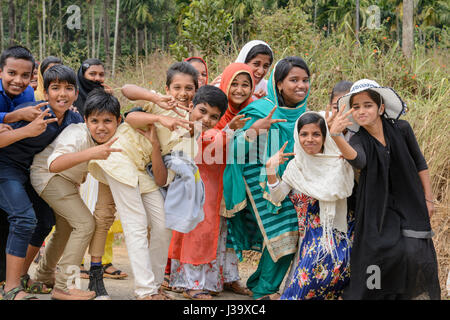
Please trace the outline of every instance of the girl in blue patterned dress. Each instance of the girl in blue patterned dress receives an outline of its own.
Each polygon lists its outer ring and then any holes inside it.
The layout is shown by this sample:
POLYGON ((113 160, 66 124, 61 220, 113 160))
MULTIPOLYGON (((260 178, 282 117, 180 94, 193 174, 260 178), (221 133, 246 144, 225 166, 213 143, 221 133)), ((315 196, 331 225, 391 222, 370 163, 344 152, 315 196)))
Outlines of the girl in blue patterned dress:
POLYGON ((297 121, 294 136, 295 142, 294 153, 284 153, 285 144, 275 155, 270 158, 266 164, 270 193, 268 197, 276 207, 287 195, 292 202, 297 212, 299 227, 299 243, 298 250, 285 285, 281 299, 291 300, 312 299, 337 299, 341 294, 349 279, 349 259, 351 247, 352 218, 347 215, 347 198, 351 196, 354 183, 354 176, 352 168, 340 155, 339 149, 329 135, 326 121, 321 114, 314 112, 305 112, 297 121), (289 162, 281 180, 275 174, 277 166, 287 161, 292 154, 296 156, 289 162))

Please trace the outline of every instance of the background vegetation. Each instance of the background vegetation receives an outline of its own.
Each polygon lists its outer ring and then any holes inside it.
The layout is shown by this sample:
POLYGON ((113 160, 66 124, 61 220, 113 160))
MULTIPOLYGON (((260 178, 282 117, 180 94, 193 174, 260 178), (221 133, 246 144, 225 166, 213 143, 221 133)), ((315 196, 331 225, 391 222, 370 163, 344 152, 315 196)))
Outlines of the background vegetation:
POLYGON ((403 117, 411 123, 430 168, 434 193, 437 203, 437 211, 432 220, 443 297, 448 296, 445 284, 450 270, 450 129, 450 95, 448 74, 450 9, 449 1, 414 0, 413 31, 415 47, 411 58, 402 53, 403 5, 410 1, 330 0, 281 1, 271 0, 193 0, 133 0, 47 1, 33 0, 29 1, 0 1, 0 43, 3 48, 16 43, 28 46, 39 60, 48 55, 57 55, 76 70, 83 59, 96 56, 105 61, 109 73, 115 60, 115 71, 106 81, 115 88, 125 111, 131 103, 120 94, 120 87, 126 83, 132 83, 164 92, 165 71, 173 62, 192 55, 201 55, 207 60, 211 81, 229 64, 233 62, 243 44, 252 39, 261 39, 270 44, 275 54, 275 61, 289 55, 298 55, 306 60, 312 73, 308 108, 315 110, 325 109, 331 89, 336 82, 344 79, 354 81, 363 78, 373 79, 382 85, 393 87, 408 104, 408 113, 403 117), (74 14, 66 11, 72 3, 80 7, 80 29, 68 29, 67 22, 74 14), (359 20, 356 19, 356 4, 359 3, 359 20))

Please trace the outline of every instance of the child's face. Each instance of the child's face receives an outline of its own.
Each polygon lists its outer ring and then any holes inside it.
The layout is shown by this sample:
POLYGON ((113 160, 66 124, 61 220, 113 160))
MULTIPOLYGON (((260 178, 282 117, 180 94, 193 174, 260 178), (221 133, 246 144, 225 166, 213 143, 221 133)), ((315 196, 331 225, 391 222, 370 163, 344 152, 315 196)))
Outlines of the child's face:
POLYGON ((331 101, 331 111, 336 112, 338 111, 338 100, 343 96, 349 92, 339 92, 337 93, 336 93, 331 101))
POLYGON ((31 61, 9 57, 6 59, 4 67, 0 71, 0 76, 2 80, 2 84, 4 90, 8 96, 13 97, 18 95, 25 91, 31 80, 32 74, 33 65, 31 61))
POLYGON ((103 66, 101 65, 92 65, 85 71, 84 76, 87 79, 96 82, 100 83, 104 83, 105 79, 105 71, 103 66))
POLYGON ((30 83, 30 85, 35 91, 38 85, 38 70, 36 67, 33 72, 33 73, 30 83))
POLYGON ((198 86, 200 87, 206 84, 207 76, 207 72, 206 67, 202 62, 196 61, 192 61, 188 62, 198 71, 198 86))
POLYGON ((49 86, 45 95, 45 99, 49 102, 49 106, 50 106, 57 117, 59 117, 65 113, 77 98, 78 94, 74 85, 69 83, 65 81, 61 82, 57 81, 52 81, 49 86))
POLYGON ((98 144, 102 144, 110 140, 114 135, 121 120, 121 117, 117 118, 112 113, 106 112, 96 113, 90 114, 88 118, 85 117, 85 122, 87 127, 90 132, 92 137, 98 144))
POLYGON ((252 90, 252 86, 251 81, 248 74, 242 73, 236 76, 231 83, 228 95, 228 99, 233 107, 238 107, 251 96, 252 90))
POLYGON ((173 76, 172 81, 168 88, 166 85, 166 94, 171 95, 181 106, 188 107, 193 98, 195 94, 195 84, 193 79, 191 75, 183 73, 178 73, 173 76))
POLYGON ((310 155, 313 155, 321 152, 324 142, 324 138, 320 129, 319 125, 315 123, 305 124, 300 130, 299 133, 299 140, 300 144, 305 152, 310 155))
POLYGON ((246 64, 250 66, 252 69, 253 74, 255 81, 256 84, 260 84, 259 83, 264 77, 267 73, 269 69, 271 64, 270 61, 270 56, 265 54, 258 54, 252 59, 248 62, 246 64))
POLYGON ((283 98, 287 106, 295 106, 305 98, 308 92, 309 88, 309 77, 305 70, 298 67, 293 67, 285 78, 276 85, 283 98))
POLYGON ((208 103, 204 102, 205 103, 198 103, 193 109, 190 114, 189 120, 193 122, 201 122, 202 126, 202 132, 208 130, 212 128, 219 122, 221 115, 220 109, 214 106, 210 106, 208 103))
POLYGON ((380 114, 379 113, 384 111, 384 105, 382 104, 379 109, 375 102, 374 102, 368 93, 364 91, 353 96, 351 108, 355 111, 351 114, 359 126, 369 126, 374 125, 379 118, 380 114))

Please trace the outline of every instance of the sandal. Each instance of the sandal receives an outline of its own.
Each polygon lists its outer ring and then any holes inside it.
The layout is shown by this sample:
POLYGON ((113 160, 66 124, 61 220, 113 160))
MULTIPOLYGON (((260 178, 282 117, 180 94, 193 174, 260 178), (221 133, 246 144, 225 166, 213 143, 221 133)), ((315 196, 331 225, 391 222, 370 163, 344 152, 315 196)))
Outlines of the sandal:
POLYGON ((80 278, 85 279, 89 279, 89 271, 85 269, 83 263, 80 267, 80 278))
POLYGON ((41 294, 49 294, 52 290, 52 288, 49 288, 44 282, 38 281, 33 281, 30 286, 28 283, 31 280, 29 274, 24 274, 26 275, 21 276, 20 281, 23 291, 28 292, 26 293, 41 294), (44 286, 48 288, 44 289, 44 286))
POLYGON ((281 296, 279 295, 281 294, 275 293, 273 294, 269 294, 255 300, 279 300, 281 296))
POLYGON ((161 287, 165 289, 166 290, 171 290, 170 285, 169 287, 170 280, 170 276, 169 274, 165 274, 163 282, 162 281, 161 287))
POLYGON ((112 263, 109 263, 103 266, 103 275, 105 278, 118 279, 122 279, 127 277, 128 275, 120 270, 118 269, 110 273, 106 272, 106 271, 109 267, 113 267, 112 263))
POLYGON ((209 293, 209 291, 204 291, 202 290, 196 293, 192 294, 191 292, 195 290, 189 289, 188 289, 183 292, 183 296, 186 298, 193 300, 211 300, 212 298, 212 297, 209 293), (206 298, 199 298, 200 295, 209 296, 206 298))
POLYGON ((249 289, 243 286, 238 282, 240 281, 233 281, 235 282, 228 283, 224 283, 224 290, 232 291, 233 292, 237 294, 243 295, 252 296, 253 294, 249 289))
MULTIPOLYGON (((2 293, 1 291, 2 296, 1 300, 15 300, 16 296, 22 291, 26 292, 25 291, 24 289, 20 284, 19 286, 12 289, 7 292, 4 291, 4 288, 1 289, 2 293)), ((18 300, 39 300, 38 298, 32 295, 28 295, 18 300)))

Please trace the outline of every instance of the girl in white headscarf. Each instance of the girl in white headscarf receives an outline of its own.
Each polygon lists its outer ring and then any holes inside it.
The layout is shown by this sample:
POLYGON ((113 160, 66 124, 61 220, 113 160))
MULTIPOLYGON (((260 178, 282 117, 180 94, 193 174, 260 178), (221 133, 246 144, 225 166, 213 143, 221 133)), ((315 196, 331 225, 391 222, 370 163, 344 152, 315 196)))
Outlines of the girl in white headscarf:
POLYGON ((349 222, 347 215, 347 199, 352 193, 354 176, 352 168, 341 156, 339 150, 329 134, 326 122, 323 116, 316 112, 306 112, 299 117, 296 123, 294 137, 295 142, 294 153, 284 153, 285 144, 278 152, 267 161, 266 166, 270 193, 269 200, 276 205, 288 195, 297 212, 299 227, 299 244, 297 253, 281 299, 295 300, 300 299, 337 299, 341 294, 349 279, 349 259, 351 244, 349 237, 352 231, 352 226, 349 222), (296 155, 288 164, 280 181, 275 173, 278 165, 288 161, 288 156, 296 155))
MULTIPOLYGON (((252 68, 253 76, 255 80, 255 89, 252 98, 254 101, 267 95, 267 80, 264 79, 273 61, 273 52, 269 45, 265 42, 260 40, 252 40, 244 45, 239 54, 235 62, 244 63, 248 65, 252 68)), ((222 74, 212 81, 212 85, 219 86, 222 74)))

